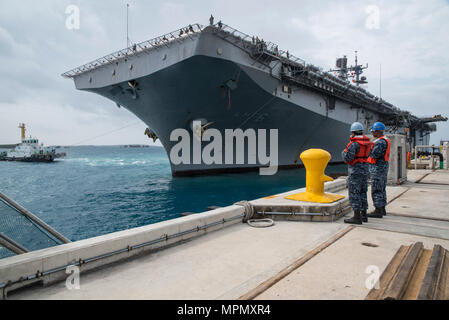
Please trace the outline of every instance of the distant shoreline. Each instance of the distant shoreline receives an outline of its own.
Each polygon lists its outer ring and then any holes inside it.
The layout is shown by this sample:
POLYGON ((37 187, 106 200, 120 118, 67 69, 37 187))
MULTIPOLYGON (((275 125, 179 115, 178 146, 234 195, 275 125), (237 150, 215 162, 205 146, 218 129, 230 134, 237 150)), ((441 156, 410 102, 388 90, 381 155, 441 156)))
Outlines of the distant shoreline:
MULTIPOLYGON (((58 149, 68 149, 72 148, 91 147, 101 148, 108 147, 117 147, 127 149, 127 148, 131 149, 152 148, 163 148, 162 146, 154 145, 132 144, 128 144, 124 145, 77 145, 73 146, 69 145, 65 146, 66 145, 51 145, 47 147, 58 149)), ((6 151, 12 149, 12 147, 10 146, 15 146, 17 145, 0 145, 0 150, 2 151, 6 151), (8 147, 3 147, 6 146, 8 147)))
POLYGON ((130 148, 164 148, 161 146, 154 145, 134 144, 125 144, 123 145, 74 145, 76 146, 69 145, 65 146, 65 145, 53 145, 50 147, 59 148, 68 148, 87 147, 111 147, 130 148))

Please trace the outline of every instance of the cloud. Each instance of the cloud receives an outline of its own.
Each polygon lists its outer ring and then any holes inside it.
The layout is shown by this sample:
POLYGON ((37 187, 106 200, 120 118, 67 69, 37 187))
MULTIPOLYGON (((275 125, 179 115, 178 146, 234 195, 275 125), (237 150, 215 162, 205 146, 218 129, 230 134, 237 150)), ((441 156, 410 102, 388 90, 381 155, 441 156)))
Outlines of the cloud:
MULTIPOLYGON (((369 62, 370 67, 365 73, 369 81, 368 90, 378 96, 380 92, 380 65, 382 65, 382 97, 401 108, 411 111, 420 116, 427 116, 442 113, 448 115, 449 85, 447 78, 449 71, 449 42, 445 40, 449 31, 449 7, 446 1, 427 1, 425 4, 419 1, 395 1, 394 4, 381 1, 374 1, 379 10, 379 29, 369 29, 365 27, 366 17, 365 6, 356 1, 347 1, 344 6, 339 2, 332 2, 322 10, 307 6, 303 11, 307 13, 300 17, 292 17, 289 22, 293 31, 298 38, 304 34, 313 35, 312 47, 301 40, 293 52, 302 52, 307 60, 322 66, 324 70, 333 67, 335 57, 345 54, 353 61, 353 51, 358 50, 361 63, 369 62)), ((439 132, 433 135, 432 142, 439 143, 440 137, 449 137, 449 123, 439 123, 439 132)))
MULTIPOLYGON (((327 70, 334 67, 335 58, 345 55, 352 61, 356 49, 359 53, 359 60, 371 66, 365 73, 369 80, 368 89, 374 94, 379 94, 379 67, 382 63, 382 96, 387 100, 418 115, 426 116, 440 113, 448 115, 449 87, 447 76, 449 69, 449 43, 446 38, 449 33, 449 4, 443 0, 417 1, 372 1, 368 4, 379 7, 379 29, 366 29, 367 4, 354 0, 344 1, 285 1, 281 3, 265 0, 253 1, 219 0, 162 1, 124 0, 119 1, 55 0, 23 0, 19 2, 0 1, 0 137, 0 144, 18 140, 18 122, 27 122, 32 133, 50 144, 66 144, 97 136, 138 120, 134 115, 124 109, 118 109, 113 102, 91 93, 77 91, 72 82, 59 76, 63 72, 122 48, 126 45, 126 3, 130 3, 130 35, 134 42, 144 41, 195 22, 206 24, 211 13, 220 20, 248 34, 279 44, 279 47, 327 70), (81 22, 80 30, 67 30, 65 8, 70 4, 79 5, 81 22)), ((144 123, 92 141, 99 144, 136 143, 148 143, 148 139, 143 135, 144 123)), ((449 138, 449 123, 438 124, 439 132, 432 137, 434 143, 441 137, 449 138)))
POLYGON ((34 58, 33 51, 27 46, 23 44, 17 42, 9 32, 5 28, 0 27, 0 48, 2 56, 18 56, 24 58, 30 59, 34 58))
POLYGON ((174 19, 178 18, 182 16, 183 16, 185 9, 185 5, 183 4, 170 2, 166 2, 161 5, 160 9, 160 13, 162 14, 164 18, 169 19, 169 18, 174 19))

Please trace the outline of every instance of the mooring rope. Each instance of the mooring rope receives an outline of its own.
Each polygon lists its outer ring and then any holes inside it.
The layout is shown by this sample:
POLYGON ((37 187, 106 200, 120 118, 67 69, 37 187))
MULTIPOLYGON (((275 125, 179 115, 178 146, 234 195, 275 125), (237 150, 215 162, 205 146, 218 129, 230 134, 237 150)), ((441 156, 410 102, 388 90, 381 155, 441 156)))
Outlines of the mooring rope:
POLYGON ((265 219, 251 219, 247 221, 248 225, 255 228, 265 228, 273 226, 275 224, 274 220, 267 218, 263 218, 265 219))
POLYGON ((243 222, 246 222, 254 216, 254 207, 247 201, 240 201, 234 204, 238 206, 243 206, 245 210, 245 215, 243 218, 243 222))
POLYGON ((137 125, 138 124, 143 122, 141 121, 137 121, 128 124, 122 127, 109 131, 93 137, 86 139, 70 145, 71 146, 77 146, 83 143, 85 143, 96 139, 113 133, 120 131, 127 128, 131 126, 137 125))
POLYGON ((252 219, 256 213, 253 205, 247 201, 240 201, 236 203, 235 204, 235 205, 244 207, 245 210, 243 220, 244 223, 248 223, 251 227, 260 228, 270 227, 274 225, 275 224, 273 220, 271 219, 266 218, 262 219, 252 219))

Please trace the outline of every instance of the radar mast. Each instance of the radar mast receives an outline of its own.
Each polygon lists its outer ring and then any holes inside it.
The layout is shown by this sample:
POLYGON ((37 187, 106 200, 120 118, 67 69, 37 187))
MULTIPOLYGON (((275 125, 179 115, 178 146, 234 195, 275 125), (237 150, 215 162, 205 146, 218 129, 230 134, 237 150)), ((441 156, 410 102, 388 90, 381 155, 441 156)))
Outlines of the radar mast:
POLYGON ((360 65, 358 63, 357 51, 355 51, 355 65, 348 67, 347 64, 347 57, 343 55, 343 58, 337 58, 336 63, 336 69, 331 70, 328 72, 334 72, 334 75, 343 80, 349 82, 351 82, 358 86, 361 84, 367 84, 368 82, 365 76, 361 76, 364 70, 368 68, 368 63, 366 66, 360 65))

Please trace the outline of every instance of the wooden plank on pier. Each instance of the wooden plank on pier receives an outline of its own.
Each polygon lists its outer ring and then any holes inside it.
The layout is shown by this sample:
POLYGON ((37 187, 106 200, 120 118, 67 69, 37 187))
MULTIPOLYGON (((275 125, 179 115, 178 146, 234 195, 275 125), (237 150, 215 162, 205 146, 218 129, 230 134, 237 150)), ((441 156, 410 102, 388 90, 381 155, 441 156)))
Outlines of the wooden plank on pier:
POLYGON ((435 245, 432 250, 424 249, 423 244, 419 242, 409 246, 401 246, 380 277, 379 287, 371 290, 365 298, 367 300, 449 300, 449 258, 448 251, 439 245, 435 245))

